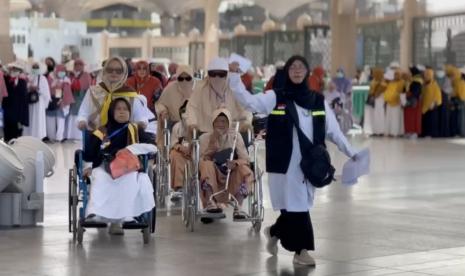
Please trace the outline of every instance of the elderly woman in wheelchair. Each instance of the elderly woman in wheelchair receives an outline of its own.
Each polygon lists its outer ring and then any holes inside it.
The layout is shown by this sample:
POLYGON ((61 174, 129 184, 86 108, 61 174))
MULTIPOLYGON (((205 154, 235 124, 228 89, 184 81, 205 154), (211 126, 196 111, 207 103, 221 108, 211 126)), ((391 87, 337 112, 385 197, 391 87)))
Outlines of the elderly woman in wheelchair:
POLYGON ((253 184, 254 178, 253 172, 250 168, 249 156, 242 137, 238 132, 238 128, 235 131, 230 128, 231 120, 230 112, 223 108, 213 112, 213 131, 202 135, 199 139, 200 147, 200 161, 199 165, 200 179, 200 197, 204 208, 207 213, 222 213, 224 205, 233 202, 234 210, 233 216, 235 220, 247 219, 248 215, 241 208, 244 199, 249 195, 250 189, 253 184))
POLYGON ((151 211, 154 206, 153 187, 148 175, 141 170, 141 165, 137 154, 143 154, 157 150, 155 146, 138 143, 151 143, 146 138, 146 133, 136 125, 129 122, 131 113, 131 105, 125 98, 117 98, 112 101, 108 113, 108 124, 92 132, 86 142, 83 155, 84 161, 92 163, 92 170, 87 169, 85 174, 89 176, 91 181, 90 198, 86 212, 86 223, 99 222, 110 222, 110 233, 118 235, 124 234, 122 224, 140 223, 144 218, 143 214, 151 211))

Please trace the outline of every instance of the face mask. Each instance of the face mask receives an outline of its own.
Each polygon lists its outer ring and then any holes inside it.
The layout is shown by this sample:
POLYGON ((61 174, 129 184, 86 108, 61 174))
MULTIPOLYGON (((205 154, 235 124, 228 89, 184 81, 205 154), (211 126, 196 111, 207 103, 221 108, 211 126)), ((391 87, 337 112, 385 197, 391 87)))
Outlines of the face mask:
POLYGON ((65 78, 66 74, 66 72, 60 71, 61 72, 58 72, 57 76, 59 76, 57 77, 61 79, 65 78))
POLYGON ((192 90, 193 86, 193 81, 187 82, 189 81, 184 81, 182 82, 178 82, 179 87, 183 92, 187 92, 191 90, 192 90))
POLYGON ((31 73, 33 73, 31 74, 35 76, 40 75, 40 69, 32 69, 31 73))
POLYGON ((445 77, 445 72, 442 70, 440 70, 436 72, 436 77, 441 79, 445 77))
POLYGON ((54 66, 52 65, 47 65, 47 71, 49 72, 53 72, 54 70, 54 66))
POLYGON ((337 72, 336 76, 338 77, 336 78, 343 78, 344 77, 344 73, 340 72, 337 72))
POLYGON ((210 84, 214 91, 220 93, 218 92, 223 92, 223 90, 225 86, 226 82, 226 78, 218 78, 214 77, 216 78, 210 78, 210 84))
POLYGON ((20 73, 21 72, 16 71, 12 71, 11 73, 10 71, 10 76, 14 78, 15 78, 19 77, 20 73))

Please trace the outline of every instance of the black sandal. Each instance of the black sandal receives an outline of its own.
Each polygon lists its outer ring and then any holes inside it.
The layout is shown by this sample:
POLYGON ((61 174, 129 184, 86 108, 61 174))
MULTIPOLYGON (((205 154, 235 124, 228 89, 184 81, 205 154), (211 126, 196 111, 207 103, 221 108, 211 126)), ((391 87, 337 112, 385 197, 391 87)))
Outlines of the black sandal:
POLYGON ((243 211, 238 210, 234 210, 233 215, 233 219, 236 220, 243 220, 248 218, 248 214, 243 211))

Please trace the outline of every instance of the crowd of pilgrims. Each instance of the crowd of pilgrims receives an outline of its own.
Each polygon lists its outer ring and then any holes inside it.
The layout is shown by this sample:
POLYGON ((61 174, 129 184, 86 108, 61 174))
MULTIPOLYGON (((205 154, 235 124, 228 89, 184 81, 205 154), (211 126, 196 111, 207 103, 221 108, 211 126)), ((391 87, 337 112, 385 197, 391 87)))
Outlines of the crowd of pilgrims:
POLYGON ((353 78, 347 76, 341 67, 331 79, 321 66, 311 69, 304 57, 294 56, 285 63, 276 65, 276 81, 272 75, 264 86, 264 93, 254 94, 252 85, 257 75, 250 72, 240 72, 238 64, 229 64, 226 59, 216 57, 207 65, 205 78, 196 78, 193 69, 187 65, 170 64, 167 71, 162 64, 151 64, 142 60, 133 63, 118 57, 112 57, 104 61, 101 68, 93 72, 86 72, 83 60, 75 59, 72 67, 57 63, 51 58, 45 59, 45 65, 35 62, 29 66, 19 61, 7 65, 0 70, 0 99, 2 103, 4 141, 26 135, 53 142, 84 139, 85 172, 92 178, 91 195, 86 217, 89 222, 104 220, 111 222, 110 230, 111 234, 123 234, 122 223, 130 223, 154 207, 153 187, 147 174, 136 170, 115 177, 106 164, 109 155, 116 159, 127 154, 126 147, 144 144, 156 144, 161 150, 164 146, 162 131, 164 127, 171 127, 170 153, 172 201, 181 199, 185 165, 191 160, 193 132, 199 133, 200 155, 199 171, 201 204, 207 213, 221 213, 228 204, 226 194, 212 196, 224 189, 229 179, 228 191, 239 203, 232 213, 235 219, 247 218, 247 214, 241 210, 242 202, 250 193, 254 178, 246 143, 234 129, 234 124, 239 123, 239 132, 243 133, 253 128, 254 112, 270 115, 268 138, 278 133, 292 144, 276 148, 278 160, 282 154, 288 156, 287 164, 275 169, 267 167, 273 209, 282 212, 276 223, 264 230, 268 239, 267 250, 275 256, 277 249, 276 244, 279 239, 284 248, 295 253, 294 262, 307 265, 315 265, 314 259, 306 251, 314 249, 313 231, 308 209, 312 207, 315 187, 305 181, 298 163, 302 156, 297 146, 300 142, 293 134, 293 124, 286 121, 283 103, 294 103, 304 136, 311 137, 313 122, 309 112, 315 108, 316 100, 321 99, 320 113, 325 114, 325 124, 314 132, 321 132, 348 157, 357 160, 357 154, 344 135, 353 127, 352 112, 352 96, 354 84, 369 84, 369 91, 362 123, 365 132, 374 136, 442 137, 465 136, 465 75, 451 64, 436 70, 418 65, 405 72, 394 63, 385 69, 367 67, 353 78), (228 160, 232 149, 236 150, 234 160, 228 160), (289 128, 280 128, 281 123, 289 128))

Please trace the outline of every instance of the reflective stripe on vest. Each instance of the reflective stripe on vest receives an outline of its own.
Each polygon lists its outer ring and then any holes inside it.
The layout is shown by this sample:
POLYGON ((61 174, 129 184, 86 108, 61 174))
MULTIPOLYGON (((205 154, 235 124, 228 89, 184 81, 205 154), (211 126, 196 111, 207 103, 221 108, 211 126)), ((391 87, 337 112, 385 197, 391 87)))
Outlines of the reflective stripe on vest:
POLYGON ((286 114, 285 110, 273 110, 271 113, 271 115, 284 115, 286 114))
POLYGON ((325 111, 314 111, 310 114, 312 114, 312 116, 325 116, 326 112, 325 114, 325 111))

